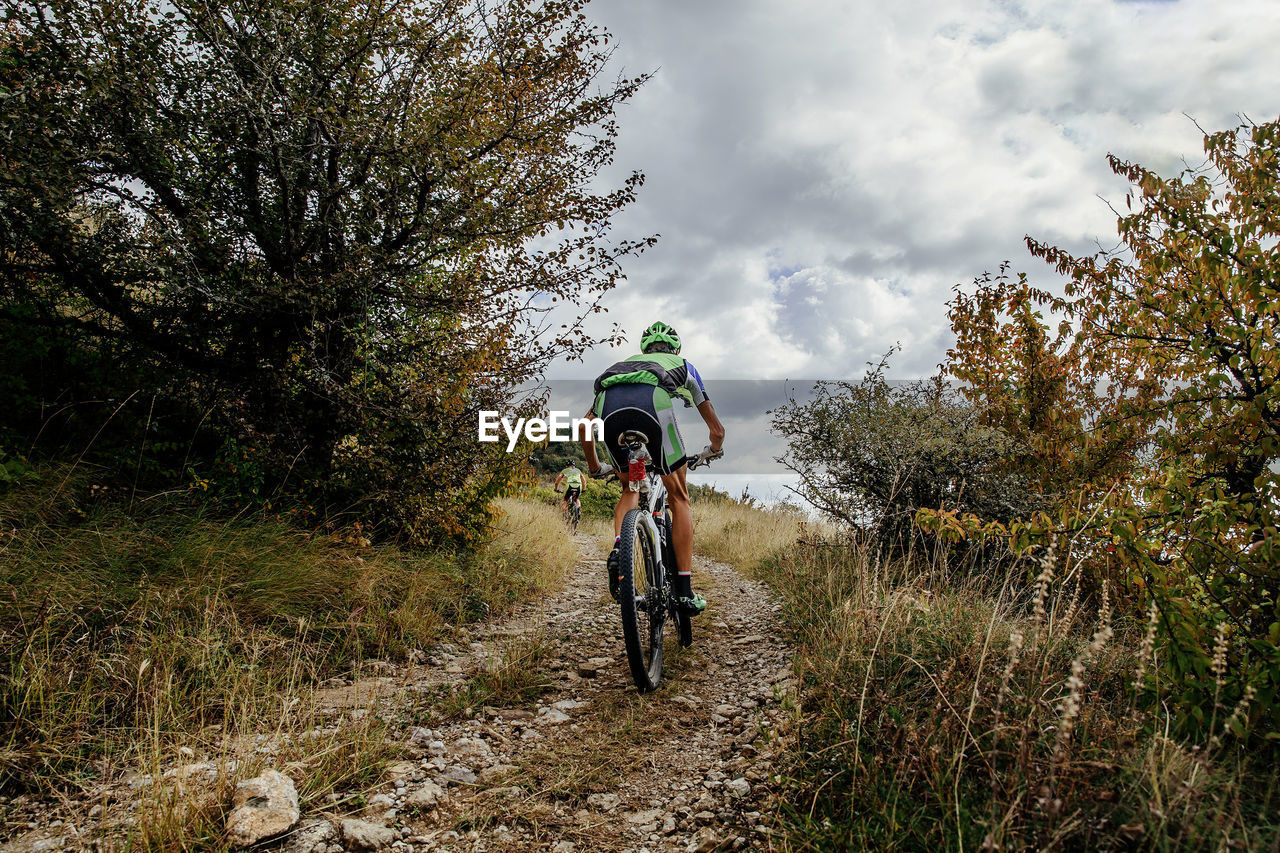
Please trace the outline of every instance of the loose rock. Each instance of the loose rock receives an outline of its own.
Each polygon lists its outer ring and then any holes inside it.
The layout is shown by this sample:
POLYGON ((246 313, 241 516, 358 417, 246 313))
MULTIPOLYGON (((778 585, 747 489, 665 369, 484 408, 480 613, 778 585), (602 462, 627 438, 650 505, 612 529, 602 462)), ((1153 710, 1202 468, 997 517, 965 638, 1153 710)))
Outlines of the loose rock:
POLYGON ((413 788, 411 792, 405 797, 404 803, 407 808, 431 808, 436 806, 439 801, 445 797, 445 792, 439 785, 430 781, 425 781, 413 788))
POLYGON ((587 801, 588 805, 601 811, 606 812, 613 812, 621 803, 621 797, 614 793, 596 793, 588 796, 587 801))
POLYGON ((301 822, 298 826, 289 836, 286 842, 281 849, 281 853, 321 853, 331 844, 338 841, 338 832, 329 821, 324 819, 311 819, 301 822))
POLYGON ((257 777, 239 782, 234 791, 231 811, 226 820, 227 838, 231 846, 246 847, 287 831, 299 820, 300 814, 297 791, 292 779, 275 770, 267 770, 257 777))
POLYGON ((344 819, 341 825, 343 838, 349 849, 366 853, 388 847, 396 840, 396 833, 390 828, 383 825, 356 819, 344 819))

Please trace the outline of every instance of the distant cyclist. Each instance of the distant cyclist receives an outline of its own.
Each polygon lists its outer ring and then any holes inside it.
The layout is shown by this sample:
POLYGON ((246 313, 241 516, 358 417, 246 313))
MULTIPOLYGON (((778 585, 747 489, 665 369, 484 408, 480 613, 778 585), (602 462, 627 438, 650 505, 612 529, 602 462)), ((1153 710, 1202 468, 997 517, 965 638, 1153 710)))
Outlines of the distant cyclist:
MULTIPOLYGON (((678 588, 674 591, 684 612, 696 616, 707 607, 704 598, 692 590, 691 578, 693 527, 684 461, 688 455, 678 428, 674 404, 677 399, 687 406, 696 406, 709 431, 709 446, 703 451, 710 459, 721 455, 725 432, 707 395, 703 381, 694 366, 680 356, 681 340, 675 329, 662 322, 655 322, 642 333, 641 352, 613 365, 595 380, 595 401, 586 418, 603 418, 605 446, 624 487, 615 511, 615 546, 608 559, 610 593, 617 599, 618 579, 618 543, 625 513, 639 505, 639 493, 626 489, 628 453, 619 443, 619 436, 631 429, 645 434, 656 471, 661 475, 672 516, 672 542, 678 570, 678 588)), ((596 477, 608 472, 601 464, 589 429, 581 440, 591 476, 596 477)))
POLYGON ((559 492, 562 482, 566 488, 563 500, 562 511, 568 513, 571 507, 580 506, 580 499, 582 487, 582 471, 577 467, 576 463, 570 462, 570 464, 560 472, 554 484, 554 489, 559 492))

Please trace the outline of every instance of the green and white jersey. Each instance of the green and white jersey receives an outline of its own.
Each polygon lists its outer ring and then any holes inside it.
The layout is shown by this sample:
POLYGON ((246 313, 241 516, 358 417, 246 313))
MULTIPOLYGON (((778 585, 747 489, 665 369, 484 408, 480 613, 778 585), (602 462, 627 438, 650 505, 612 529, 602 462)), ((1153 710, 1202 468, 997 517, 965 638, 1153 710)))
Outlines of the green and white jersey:
POLYGON ((582 485, 582 472, 574 466, 570 466, 560 472, 560 476, 564 478, 566 487, 569 488, 576 488, 581 489, 582 485))
POLYGON ((606 389, 619 385, 631 384, 655 386, 664 390, 669 397, 682 399, 686 406, 697 406, 709 399, 702 379, 692 364, 678 355, 667 353, 644 353, 631 356, 611 366, 595 380, 594 389, 597 400, 593 410, 595 414, 600 415, 600 397, 606 389))

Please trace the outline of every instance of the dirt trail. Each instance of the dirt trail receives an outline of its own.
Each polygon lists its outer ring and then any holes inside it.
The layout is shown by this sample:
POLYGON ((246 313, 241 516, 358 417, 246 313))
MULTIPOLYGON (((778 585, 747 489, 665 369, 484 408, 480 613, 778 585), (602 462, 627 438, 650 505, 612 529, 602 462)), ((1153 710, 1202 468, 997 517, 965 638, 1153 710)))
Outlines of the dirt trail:
MULTIPOLYGON (((262 848, 298 853, 392 850, 437 851, 552 851, 556 853, 761 850, 773 848, 765 816, 772 809, 774 764, 788 724, 792 678, 778 623, 778 607, 767 588, 742 576, 729 566, 697 558, 694 586, 708 598, 710 608, 694 622, 694 647, 680 651, 670 630, 662 685, 656 693, 640 696, 629 678, 617 606, 607 597, 604 558, 594 540, 578 535, 580 558, 560 592, 521 607, 509 618, 460 631, 461 639, 415 655, 408 666, 368 660, 357 678, 331 683, 304 700, 317 711, 324 731, 337 735, 373 713, 389 722, 394 760, 382 781, 357 798, 331 796, 321 809, 311 805, 289 833, 262 848), (506 686, 507 701, 467 707, 493 685, 506 686)), ((26 852, 98 848, 95 837, 118 841, 128 835, 129 812, 141 786, 197 784, 213 785, 238 762, 224 758, 222 768, 207 759, 163 769, 163 781, 135 773, 104 785, 80 804, 52 811, 33 805, 27 834, 0 849, 26 852), (120 804, 81 814, 94 802, 120 804)), ((280 740, 265 733, 244 746, 274 763, 280 740)), ((306 773, 307 760, 282 768, 293 774, 306 773)))
POLYGON ((695 581, 711 605, 695 622, 694 647, 680 651, 668 640, 663 685, 656 693, 640 697, 631 683, 621 639, 619 612, 605 592, 604 559, 592 540, 579 535, 580 559, 563 591, 481 631, 464 655, 436 654, 422 680, 438 684, 440 669, 457 676, 483 667, 488 656, 537 650, 551 687, 526 707, 475 708, 472 717, 429 729, 413 728, 406 733, 412 754, 394 768, 383 799, 371 798, 367 818, 395 830, 398 845, 431 850, 661 851, 767 849, 771 846, 761 813, 768 813, 772 774, 791 686, 788 653, 777 624, 779 608, 766 588, 723 564, 697 559, 695 581), (415 810, 410 804, 435 797, 435 807, 415 810))

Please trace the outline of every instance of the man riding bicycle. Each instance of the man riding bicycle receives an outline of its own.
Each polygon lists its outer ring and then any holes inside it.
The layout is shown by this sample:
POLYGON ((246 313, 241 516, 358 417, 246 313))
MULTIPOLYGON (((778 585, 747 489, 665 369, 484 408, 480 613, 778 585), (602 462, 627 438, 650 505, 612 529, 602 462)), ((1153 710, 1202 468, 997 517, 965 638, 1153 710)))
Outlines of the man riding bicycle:
POLYGON ((570 462, 568 466, 559 473, 554 484, 555 491, 559 491, 563 482, 565 490, 561 511, 567 513, 573 506, 580 506, 580 500, 582 485, 582 471, 577 467, 576 463, 570 462))
MULTIPOLYGON (((645 434, 655 470, 662 477, 672 518, 672 542, 678 570, 677 600, 685 613, 696 616, 707 607, 704 598, 691 589, 693 525, 686 479, 686 451, 676 422, 674 403, 679 398, 686 407, 695 406, 709 429, 709 444, 702 454, 711 459, 721 456, 725 433, 696 368, 680 356, 681 341, 675 329, 660 321, 646 328, 641 340, 641 352, 611 366, 595 380, 595 401, 585 418, 604 420, 604 440, 613 468, 625 486, 615 510, 615 546, 608 559, 609 589, 616 601, 618 586, 618 546, 623 518, 629 510, 638 507, 640 494, 625 487, 628 479, 628 452, 618 441, 623 433, 634 430, 645 434)), ((590 428, 581 439, 591 477, 604 477, 611 469, 600 464, 590 428)))

